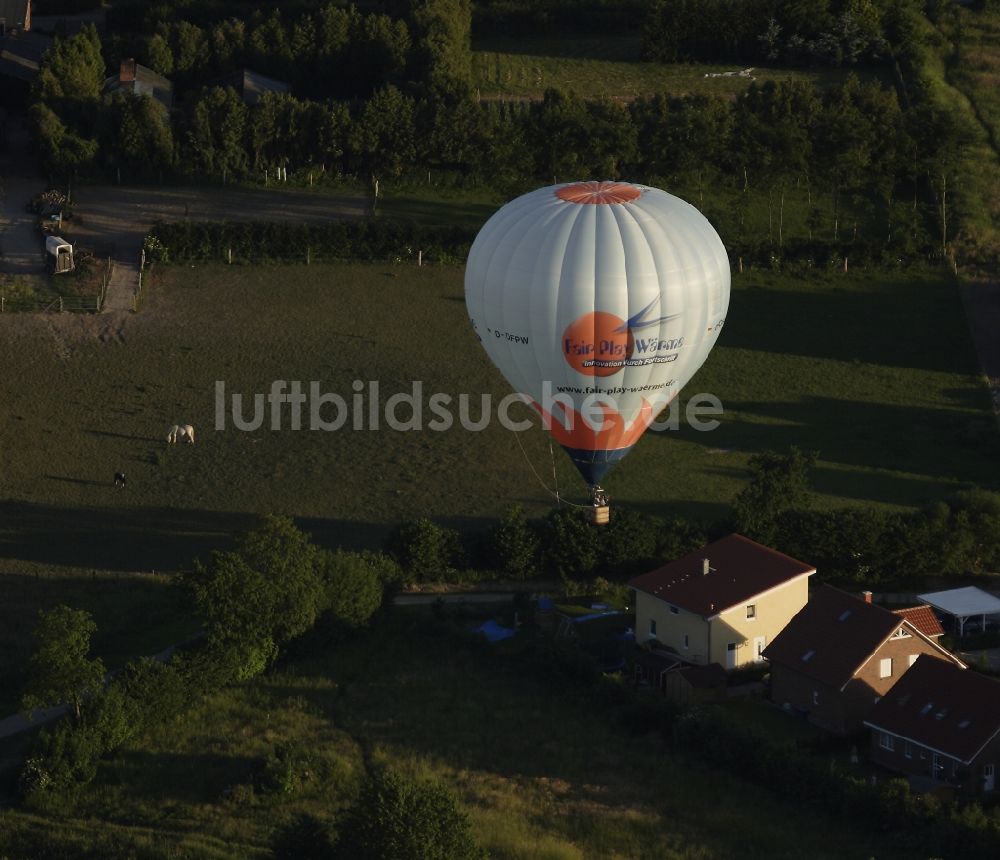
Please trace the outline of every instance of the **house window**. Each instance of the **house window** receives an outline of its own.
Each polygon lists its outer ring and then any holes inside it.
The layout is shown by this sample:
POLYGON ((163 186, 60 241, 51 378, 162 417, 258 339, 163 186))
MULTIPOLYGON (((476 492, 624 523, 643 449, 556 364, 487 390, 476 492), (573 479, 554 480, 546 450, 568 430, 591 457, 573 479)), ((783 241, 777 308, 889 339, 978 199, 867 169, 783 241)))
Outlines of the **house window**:
POLYGON ((650 619, 649 624, 649 635, 652 637, 656 637, 657 633, 656 620, 654 619, 650 619))
POLYGON ((689 648, 689 634, 684 634, 683 639, 683 646, 685 650, 689 648))
POLYGON ((925 748, 921 748, 919 752, 919 758, 922 760, 926 760, 927 756, 927 752, 925 748))
POLYGON ((819 701, 820 697, 818 691, 813 691, 812 698, 812 702, 814 706, 819 705, 819 701))
POLYGON ((750 604, 746 606, 746 619, 754 619, 756 616, 756 609, 755 604, 750 604))
POLYGON ((880 660, 880 678, 884 679, 892 676, 892 658, 885 658, 880 660))
POLYGON ((894 737, 887 733, 882 733, 880 737, 880 748, 890 751, 894 751, 894 737))
POLYGON ((913 666, 917 659, 919 655, 917 654, 910 654, 908 658, 908 666, 913 666))
POLYGON ((673 614, 679 614, 679 610, 678 607, 674 606, 670 606, 670 612, 673 614))
POLYGON ((912 744, 908 741, 906 741, 904 747, 904 754, 907 759, 912 758, 912 744))

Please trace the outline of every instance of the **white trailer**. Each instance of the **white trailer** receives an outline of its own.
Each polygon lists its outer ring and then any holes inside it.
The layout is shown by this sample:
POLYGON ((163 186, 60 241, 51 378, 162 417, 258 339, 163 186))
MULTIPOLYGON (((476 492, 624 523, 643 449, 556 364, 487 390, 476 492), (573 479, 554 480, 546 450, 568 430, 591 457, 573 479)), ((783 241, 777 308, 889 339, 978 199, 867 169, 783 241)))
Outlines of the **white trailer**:
POLYGON ((56 274, 72 271, 74 269, 73 246, 61 237, 49 236, 45 240, 46 253, 52 257, 53 271, 56 274))

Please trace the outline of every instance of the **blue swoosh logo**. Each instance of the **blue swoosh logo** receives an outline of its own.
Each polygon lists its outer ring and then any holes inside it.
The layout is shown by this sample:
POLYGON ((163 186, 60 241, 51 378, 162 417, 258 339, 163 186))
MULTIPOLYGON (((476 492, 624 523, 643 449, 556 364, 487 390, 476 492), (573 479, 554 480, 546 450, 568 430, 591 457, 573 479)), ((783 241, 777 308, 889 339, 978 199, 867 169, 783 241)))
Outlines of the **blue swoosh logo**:
POLYGON ((659 300, 660 296, 656 296, 647 306, 624 322, 622 325, 614 330, 615 333, 622 333, 631 330, 643 328, 658 325, 663 322, 673 320, 681 315, 679 313, 660 317, 656 319, 643 319, 646 315, 659 300))

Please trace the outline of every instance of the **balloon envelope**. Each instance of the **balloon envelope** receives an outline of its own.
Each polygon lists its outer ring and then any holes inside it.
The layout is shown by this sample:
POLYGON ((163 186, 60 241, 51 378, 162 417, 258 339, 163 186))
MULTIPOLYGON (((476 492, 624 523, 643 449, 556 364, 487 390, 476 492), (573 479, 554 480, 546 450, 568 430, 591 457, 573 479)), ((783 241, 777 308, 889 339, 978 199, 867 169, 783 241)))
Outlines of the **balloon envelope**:
POLYGON ((609 467, 624 457, 652 421, 702 365, 721 331, 729 304, 730 270, 726 248, 709 222, 693 206, 659 189, 623 182, 581 182, 538 189, 503 205, 484 225, 470 249, 465 278, 466 305, 474 327, 491 359, 516 391, 528 397, 588 483, 597 484, 609 467))

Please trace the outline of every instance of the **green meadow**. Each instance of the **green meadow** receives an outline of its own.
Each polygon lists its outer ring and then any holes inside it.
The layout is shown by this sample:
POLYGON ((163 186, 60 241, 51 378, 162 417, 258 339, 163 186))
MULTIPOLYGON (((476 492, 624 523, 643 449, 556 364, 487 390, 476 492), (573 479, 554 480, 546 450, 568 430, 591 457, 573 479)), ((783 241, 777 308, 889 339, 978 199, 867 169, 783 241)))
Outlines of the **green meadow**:
POLYGON ((304 811, 331 821, 353 801, 366 762, 385 762, 414 776, 439 780, 454 791, 470 817, 476 839, 497 859, 572 860, 652 856, 669 859, 901 857, 889 839, 875 840, 846 823, 780 800, 733 775, 684 761, 655 735, 629 736, 587 698, 537 681, 480 647, 439 636, 424 615, 395 612, 370 634, 332 649, 310 648, 310 657, 290 660, 250 685, 213 694, 187 714, 152 730, 101 763, 97 778, 71 815, 43 817, 23 811, 0 812, 0 853, 29 836, 45 832, 48 845, 78 852, 112 846, 145 858, 265 858, 274 829, 304 811), (275 784, 268 762, 282 748, 298 763, 291 778, 275 784))
MULTIPOLYGON (((482 418, 481 394, 498 400, 510 390, 474 339, 464 308, 461 267, 345 265, 248 268, 219 266, 162 270, 150 289, 144 311, 99 337, 82 319, 0 318, 5 407, 0 423, 6 501, 0 523, 0 554, 4 573, 17 573, 19 562, 119 571, 167 571, 182 568, 267 511, 292 514, 323 543, 376 547, 398 522, 424 514, 461 528, 482 529, 514 502, 539 515, 555 505, 552 492, 583 502, 587 487, 539 426, 517 435, 492 422, 478 433, 460 427, 460 394, 466 394, 469 420, 482 418), (234 428, 231 396, 243 396, 242 415, 250 418, 254 394, 267 395, 273 380, 317 381, 320 392, 341 394, 347 407, 344 426, 335 432, 292 430, 288 410, 275 431, 265 402, 263 427, 248 433, 234 428), (390 395, 412 391, 420 383, 426 424, 431 393, 449 394, 454 425, 445 432, 388 430, 383 411, 390 395), (176 422, 197 427, 197 444, 166 446, 166 427, 176 422), (224 429, 215 429, 217 382, 225 384, 224 429), (128 489, 116 491, 111 478, 119 468, 128 474, 128 489)), ((717 430, 697 433, 683 421, 677 431, 649 432, 606 481, 613 503, 710 520, 721 516, 746 479, 749 456, 794 445, 819 452, 815 483, 821 508, 861 503, 909 508, 971 485, 1000 488, 1000 444, 984 381, 979 377, 955 281, 937 272, 866 273, 819 270, 804 276, 756 271, 734 276, 731 310, 718 347, 681 396, 713 393, 725 407, 717 430)))

